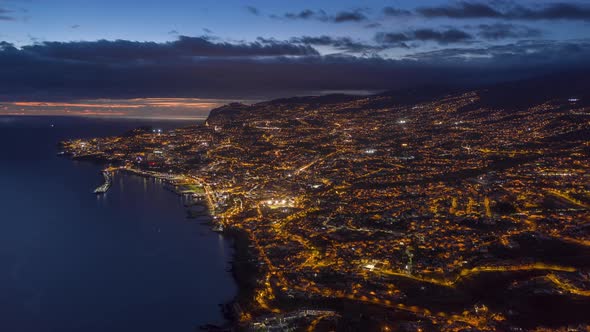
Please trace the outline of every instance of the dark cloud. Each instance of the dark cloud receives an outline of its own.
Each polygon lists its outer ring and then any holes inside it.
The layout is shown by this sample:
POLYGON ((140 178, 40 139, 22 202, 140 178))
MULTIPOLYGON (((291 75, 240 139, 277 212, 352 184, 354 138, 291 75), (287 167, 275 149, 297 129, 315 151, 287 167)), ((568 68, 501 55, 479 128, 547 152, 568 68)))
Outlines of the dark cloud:
POLYGON ((520 26, 512 24, 500 23, 494 24, 482 24, 478 26, 479 31, 478 36, 485 39, 492 40, 497 40, 511 38, 532 38, 541 36, 542 32, 538 29, 536 29, 524 26, 520 26))
POLYGON ((414 39, 422 41, 432 41, 443 44, 455 43, 464 42, 469 40, 474 37, 466 32, 456 29, 450 29, 443 31, 439 31, 431 29, 420 29, 415 31, 414 32, 414 39))
POLYGON ((447 5, 436 7, 423 7, 416 10, 418 13, 426 17, 438 17, 461 18, 481 18, 500 17, 502 14, 487 4, 483 3, 459 2, 458 4, 452 5, 447 5))
POLYGON ((428 7, 423 7, 416 9, 417 13, 423 16, 431 18, 442 17, 462 19, 481 18, 491 18, 517 20, 590 20, 590 6, 586 4, 561 2, 531 6, 525 6, 517 4, 513 2, 499 2, 504 5, 497 7, 485 2, 479 2, 461 1, 457 3, 442 6, 428 7))
POLYGON ((296 20, 297 19, 305 20, 308 19, 316 18, 320 19, 326 17, 326 13, 322 11, 316 11, 318 12, 308 9, 306 9, 299 12, 293 12, 285 13, 283 16, 284 18, 296 20))
POLYGON ((516 6, 510 11, 504 14, 509 18, 528 20, 590 20, 590 6, 571 3, 554 3, 541 8, 531 8, 520 6, 516 6))
POLYGON ((394 44, 398 43, 407 42, 411 40, 411 38, 408 34, 395 32, 396 33, 386 33, 382 32, 377 34, 375 38, 377 42, 385 44, 394 44))
POLYGON ((331 18, 332 21, 336 23, 349 22, 358 22, 367 20, 367 17, 363 14, 361 10, 356 10, 354 11, 345 11, 337 13, 334 17, 331 18))
POLYGON ((387 16, 397 17, 402 16, 408 16, 412 15, 412 12, 408 11, 409 10, 400 9, 388 6, 388 7, 383 8, 383 13, 387 16))
POLYGON ((367 16, 364 13, 364 9, 357 9, 350 11, 343 11, 339 12, 334 15, 329 15, 323 10, 319 10, 315 11, 310 9, 306 9, 298 12, 290 12, 286 13, 281 16, 272 15, 271 18, 281 18, 293 20, 316 20, 324 22, 338 23, 351 22, 359 22, 368 20, 367 16))
POLYGON ((12 21, 16 19, 12 16, 11 15, 12 12, 13 11, 2 8, 0 8, 0 21, 12 21))
POLYGON ((0 41, 0 51, 14 51, 18 50, 14 47, 14 45, 5 41, 0 41))
POLYGON ((499 45, 482 48, 452 48, 434 51, 417 53, 410 57, 415 60, 430 63, 445 63, 477 65, 510 68, 517 70, 529 70, 532 66, 577 67, 590 67, 590 40, 586 40, 568 41, 559 42, 555 41, 532 40, 520 41, 504 45, 499 45))
POLYGON ((248 12, 254 15, 259 16, 260 14, 260 13, 259 9, 253 6, 247 6, 245 7, 248 12))
POLYGON ((385 48, 381 45, 372 45, 358 41, 356 41, 349 37, 332 37, 324 35, 325 36, 314 37, 306 36, 294 38, 290 40, 291 43, 308 45, 315 46, 327 46, 332 47, 338 50, 345 51, 351 53, 358 53, 377 52, 382 50, 385 48))
POLYGON ((80 25, 76 24, 75 25, 71 25, 70 28, 72 29, 76 29, 80 28, 80 25))
MULTIPOLYGON (((239 99, 258 99, 305 94, 328 90, 378 90, 407 87, 430 82, 444 82, 448 84, 470 84, 484 80, 499 80, 516 75, 524 76, 568 68, 587 68, 590 64, 590 40, 571 42, 531 41, 487 48, 452 48, 441 51, 417 54, 410 59, 394 60, 377 57, 359 57, 339 55, 321 56, 308 45, 268 40, 238 44, 216 43, 197 37, 184 37, 174 42, 164 43, 142 43, 130 41, 69 42, 65 43, 48 42, 18 48, 9 43, 0 42, 0 66, 2 73, 0 84, 0 98, 5 100, 24 99, 57 99, 163 97, 189 97, 239 99)), ((338 43, 347 44, 348 40, 321 38, 312 41, 301 37, 302 41, 334 45, 338 43)), ((426 34, 422 38, 440 38, 436 34, 426 34)))
POLYGON ((377 22, 372 22, 374 23, 369 23, 364 26, 365 28, 370 29, 374 28, 378 28, 382 26, 382 24, 377 22))
POLYGON ((432 41, 441 44, 464 43, 472 40, 473 36, 464 31, 452 28, 452 29, 443 30, 425 29, 419 29, 409 32, 379 33, 376 35, 376 39, 379 43, 388 44, 397 44, 415 41, 432 41))
POLYGON ((317 51, 310 47, 291 44, 283 42, 251 43, 232 44, 234 43, 212 42, 208 37, 196 37, 180 36, 175 41, 163 43, 120 40, 112 41, 102 40, 91 42, 45 42, 21 47, 22 51, 33 56, 57 59, 62 59, 82 61, 98 61, 102 62, 115 61, 127 61, 142 62, 159 61, 167 59, 177 59, 213 56, 222 57, 261 56, 287 56, 318 55, 317 51))
MULTIPOLYGON (((383 14, 388 17, 400 17, 419 16, 430 18, 473 19, 485 18, 507 20, 590 20, 590 4, 561 2, 523 6, 511 0, 500 0, 487 2, 475 0, 476 1, 459 1, 437 6, 419 7, 412 11, 389 6, 382 8, 383 14)), ((281 16, 274 15, 270 17, 294 20, 316 20, 324 22, 340 23, 345 22, 360 22, 369 21, 365 9, 357 9, 349 11, 342 11, 334 15, 329 14, 322 10, 305 9, 301 11, 285 13, 281 16)), ((368 26, 379 24, 371 21, 368 26)))

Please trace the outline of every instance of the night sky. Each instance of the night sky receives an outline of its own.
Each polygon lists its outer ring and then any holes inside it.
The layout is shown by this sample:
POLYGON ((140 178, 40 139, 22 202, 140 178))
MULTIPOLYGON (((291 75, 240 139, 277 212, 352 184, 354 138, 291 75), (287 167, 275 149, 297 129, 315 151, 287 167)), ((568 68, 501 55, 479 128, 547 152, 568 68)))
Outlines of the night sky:
POLYGON ((165 1, 115 0, 90 1, 84 0, 0 0, 0 114, 68 114, 189 117, 205 115, 211 107, 233 100, 252 101, 278 97, 335 92, 366 93, 429 84, 466 86, 531 76, 557 71, 587 68, 590 63, 590 1, 387 1, 218 1, 170 0, 165 1))

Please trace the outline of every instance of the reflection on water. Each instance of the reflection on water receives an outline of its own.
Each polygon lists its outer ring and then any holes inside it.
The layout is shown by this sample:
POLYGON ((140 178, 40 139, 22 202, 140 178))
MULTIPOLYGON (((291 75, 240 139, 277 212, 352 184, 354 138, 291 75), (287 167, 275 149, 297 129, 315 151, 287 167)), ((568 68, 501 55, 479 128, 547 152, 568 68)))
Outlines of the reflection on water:
POLYGON ((99 166, 56 157, 56 142, 63 138, 117 134, 136 127, 136 123, 65 118, 19 118, 13 121, 0 121, 0 151, 4 152, 0 170, 0 181, 7 190, 0 190, 0 206, 3 214, 0 224, 0 331, 194 331, 197 325, 223 321, 218 304, 228 301, 235 295, 236 286, 227 270, 232 251, 227 241, 197 222, 187 220, 182 201, 156 181, 119 174, 106 195, 95 195, 91 192, 103 181, 99 166))
POLYGON ((226 241, 225 240, 222 234, 218 234, 218 241, 219 251, 225 256, 226 241))

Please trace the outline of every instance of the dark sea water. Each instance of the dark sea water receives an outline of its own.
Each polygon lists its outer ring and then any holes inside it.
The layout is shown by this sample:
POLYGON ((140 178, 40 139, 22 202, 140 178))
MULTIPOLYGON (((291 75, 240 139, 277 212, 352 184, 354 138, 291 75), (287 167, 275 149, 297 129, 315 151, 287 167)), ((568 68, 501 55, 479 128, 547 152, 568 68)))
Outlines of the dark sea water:
POLYGON ((228 270, 232 252, 229 241, 207 227, 187 219, 180 197, 165 189, 155 180, 128 175, 116 175, 112 187, 105 196, 97 196, 91 193, 103 181, 99 165, 56 157, 58 141, 67 138, 115 135, 142 125, 150 125, 163 129, 191 125, 188 121, 111 120, 59 117, 0 117, 0 331, 194 331, 200 324, 224 322, 218 303, 230 301, 236 292, 236 286, 228 270))

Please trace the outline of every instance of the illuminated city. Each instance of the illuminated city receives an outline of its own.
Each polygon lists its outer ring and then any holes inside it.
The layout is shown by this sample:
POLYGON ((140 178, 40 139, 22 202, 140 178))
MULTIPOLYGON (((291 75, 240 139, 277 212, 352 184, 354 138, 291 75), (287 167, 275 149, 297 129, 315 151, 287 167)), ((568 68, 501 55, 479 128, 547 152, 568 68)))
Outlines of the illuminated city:
POLYGON ((131 172, 168 181, 177 191, 209 206, 213 229, 243 236, 249 256, 235 266, 246 292, 231 308, 240 325, 253 328, 285 324, 301 327, 316 324, 337 329, 342 324, 359 324, 352 313, 358 311, 366 315, 366 325, 399 327, 399 319, 407 319, 415 329, 462 330, 505 330, 514 326, 531 326, 541 319, 539 311, 521 311, 532 302, 551 297, 563 305, 562 317, 547 317, 546 321, 554 326, 581 326, 589 321, 583 312, 590 307, 589 244, 588 229, 590 201, 589 110, 587 102, 550 96, 538 104, 501 108, 485 104, 490 91, 469 91, 408 103, 396 100, 395 94, 353 98, 345 96, 298 98, 266 102, 252 105, 232 104, 213 110, 204 124, 167 131, 140 129, 127 136, 64 141, 63 150, 74 159, 88 159, 109 162, 108 172, 131 172))
POLYGON ((498 331, 503 332, 590 332, 590 0, 301 0, 297 1, 141 0, 0 0, 0 332, 438 332, 498 331))

